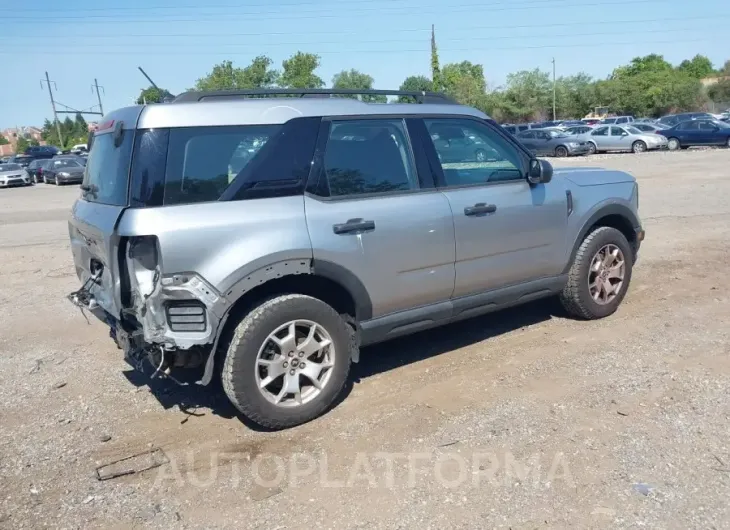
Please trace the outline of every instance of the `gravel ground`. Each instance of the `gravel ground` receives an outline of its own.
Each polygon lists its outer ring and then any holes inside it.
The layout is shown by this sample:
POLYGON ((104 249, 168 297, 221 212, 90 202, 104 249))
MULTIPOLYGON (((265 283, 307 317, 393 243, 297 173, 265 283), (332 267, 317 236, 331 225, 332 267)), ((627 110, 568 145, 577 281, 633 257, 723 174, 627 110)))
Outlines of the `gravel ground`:
MULTIPOLYGON (((42 186, 0 192, 0 403, 0 528, 265 528, 270 530, 315 525, 321 528, 730 528, 730 305, 726 288, 730 238, 730 149, 688 152, 598 156, 555 161, 556 165, 612 167, 634 173, 641 185, 641 214, 648 233, 628 296, 616 315, 596 323, 568 320, 553 301, 541 302, 365 349, 345 399, 328 415, 305 426, 278 433, 261 432, 242 422, 218 392, 196 387, 180 389, 164 381, 147 382, 130 371, 100 323, 89 322, 62 297, 78 286, 70 256, 65 219, 78 188, 42 186), (170 462, 151 470, 102 481, 95 476, 95 467, 159 447, 170 462)), ((141 458, 117 465, 139 469, 141 458)))

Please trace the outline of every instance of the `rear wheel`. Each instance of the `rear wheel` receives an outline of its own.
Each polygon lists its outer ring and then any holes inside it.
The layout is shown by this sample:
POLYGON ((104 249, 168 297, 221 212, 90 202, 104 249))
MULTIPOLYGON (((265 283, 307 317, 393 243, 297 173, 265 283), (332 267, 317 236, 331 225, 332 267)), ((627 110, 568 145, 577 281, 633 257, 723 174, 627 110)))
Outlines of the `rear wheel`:
POLYGON ((61 182, 58 176, 56 176, 55 179, 55 184, 56 186, 60 186, 61 184, 61 182))
POLYGON ((485 150, 481 149, 477 149, 475 153, 475 157, 478 162, 483 162, 487 160, 487 153, 485 150))
POLYGON ((626 294, 631 279, 633 262, 632 249, 625 236, 615 228, 607 227, 598 227, 585 237, 577 252, 569 273, 569 279, 560 297, 564 308, 573 316, 586 319, 596 319, 605 317, 615 312, 626 294))
POLYGON ((558 157, 567 157, 568 155, 568 151, 566 147, 561 145, 561 146, 556 147, 555 152, 555 156, 558 157))
POLYGON ((671 150, 678 150, 680 147, 680 143, 678 139, 676 138, 669 138, 668 143, 668 149, 671 150))
POLYGON ((642 141, 637 141, 632 144, 632 152, 635 153, 642 153, 646 151, 647 149, 647 144, 642 141))
POLYGON ((223 388, 231 401, 247 418, 267 428, 280 429, 302 424, 319 416, 330 407, 342 390, 349 372, 352 350, 354 343, 349 326, 333 308, 320 300, 306 295, 291 294, 276 297, 264 302, 245 316, 237 326, 225 358, 222 373, 223 388))
POLYGON ((597 152, 597 146, 593 142, 589 142, 589 154, 596 154, 597 152))

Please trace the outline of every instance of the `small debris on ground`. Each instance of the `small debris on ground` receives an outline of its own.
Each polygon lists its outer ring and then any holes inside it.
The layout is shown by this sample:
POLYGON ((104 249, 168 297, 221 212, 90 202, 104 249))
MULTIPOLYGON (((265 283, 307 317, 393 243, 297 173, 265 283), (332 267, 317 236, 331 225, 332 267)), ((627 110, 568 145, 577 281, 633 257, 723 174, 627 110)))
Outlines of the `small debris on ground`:
POLYGON ((100 442, 104 443, 110 441, 112 437, 109 435, 103 435, 99 437, 100 442))
POLYGON ((67 382, 59 382, 53 385, 53 389, 59 389, 65 387, 67 384, 67 382))

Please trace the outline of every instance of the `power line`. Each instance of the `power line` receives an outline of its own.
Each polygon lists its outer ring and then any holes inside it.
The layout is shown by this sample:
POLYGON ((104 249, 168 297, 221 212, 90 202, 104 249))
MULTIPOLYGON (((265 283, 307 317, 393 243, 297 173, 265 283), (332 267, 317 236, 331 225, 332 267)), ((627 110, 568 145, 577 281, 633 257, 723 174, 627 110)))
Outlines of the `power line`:
MULTIPOLYGON (((633 24, 660 23, 678 21, 721 20, 720 19, 730 18, 730 13, 719 13, 714 15, 695 17, 657 18, 645 19, 611 20, 601 21, 604 26, 633 24)), ((176 33, 172 34, 150 33, 136 33, 117 35, 106 33, 102 35, 93 35, 85 34, 85 43, 90 39, 121 38, 138 38, 179 37, 188 39, 200 37, 212 37, 221 38, 221 32, 214 33, 176 33)), ((274 32, 269 31, 263 32, 225 33, 225 37, 254 36, 307 35, 357 35, 363 32, 368 32, 372 30, 366 29, 358 31, 314 31, 294 32, 290 31, 274 32)), ((564 23, 513 25, 509 26, 508 30, 521 29, 543 29, 547 28, 585 26, 587 22, 570 22, 564 23)), ((461 26, 452 30, 462 32, 466 30, 482 30, 505 29, 505 24, 499 25, 475 26, 461 26)), ((421 28, 401 28, 388 30, 388 34, 399 33, 431 32, 430 26, 421 28)), ((60 36, 44 34, 34 36, 33 41, 45 39, 50 39, 57 43, 60 36)), ((450 28, 446 27, 442 32, 448 32, 450 28)), ((666 31, 677 31, 677 29, 671 29, 666 31)), ((384 42, 381 38, 376 42, 384 42)), ((357 42, 365 42, 361 40, 357 42)))
MULTIPOLYGON (((147 56, 158 55, 162 56, 199 55, 218 55, 219 51, 185 51, 167 52, 159 54, 152 50, 147 49, 136 51, 97 51, 91 50, 87 47, 81 52, 65 50, 43 51, 36 53, 36 55, 66 55, 71 52, 81 55, 127 55, 142 54, 147 56)), ((485 47, 443 48, 442 51, 507 51, 541 49, 583 48, 607 46, 604 42, 596 42, 592 43, 552 44, 529 46, 485 47)), ((370 53, 375 54, 419 53, 428 52, 430 48, 406 49, 401 49, 376 50, 371 49, 357 50, 331 50, 313 51, 310 53, 325 54, 366 54, 370 53)), ((707 36, 699 39, 678 39, 654 41, 642 40, 638 42, 634 40, 620 42, 611 41, 611 45, 638 45, 666 44, 675 43, 680 44, 701 42, 716 41, 716 37, 707 36)), ((250 57, 251 53, 224 52, 230 56, 241 56, 250 57)), ((0 50, 0 55, 12 54, 16 55, 18 51, 4 49, 0 50)))
MULTIPOLYGON (((394 9, 407 9, 402 12, 395 12, 383 11, 389 8, 361 8, 343 13, 333 14, 329 11, 316 14, 306 15, 279 16, 281 11, 243 13, 233 14, 216 14, 214 19, 201 19, 202 14, 193 15, 186 19, 162 18, 153 20, 131 19, 121 20, 113 15, 104 15, 37 17, 3 17, 3 20, 12 20, 16 23, 33 23, 57 21, 61 19, 74 20, 76 24, 103 24, 107 23, 122 24, 193 22, 221 22, 221 16, 225 16, 225 21, 229 22, 243 18, 247 21, 258 20, 251 15, 276 15, 276 20, 286 20, 350 18, 354 15, 363 16, 370 16, 359 11, 372 11, 374 16, 391 16, 431 14, 443 14, 443 9, 433 11, 425 10, 416 6, 410 7, 398 7, 394 9), (110 18, 112 20, 88 20, 93 17, 110 18)), ((612 7, 619 5, 631 5, 655 3, 665 3, 664 0, 625 0, 609 2, 578 3, 558 5, 554 3, 567 0, 531 0, 532 4, 522 4, 516 5, 512 2, 507 2, 508 7, 493 9, 492 5, 505 5, 501 4, 484 5, 480 4, 465 4, 458 6, 467 9, 454 9, 449 6, 449 13, 469 11, 473 12, 473 7, 488 7, 491 13, 495 12, 533 9, 537 9, 543 6, 552 10, 559 8, 612 7)))
MULTIPOLYGON (((499 36, 473 37, 440 38, 438 42, 479 41, 493 41, 515 39, 524 39, 524 36, 514 35, 503 35, 499 36)), ((636 35, 638 31, 618 31, 553 34, 549 35, 550 39, 558 38, 615 35, 636 35)), ((95 47, 122 47, 127 50, 131 47, 143 47, 147 49, 151 46, 157 47, 164 46, 180 48, 180 43, 156 43, 152 44, 136 42, 132 43, 116 43, 104 44, 95 47)), ((707 31, 711 29, 725 29, 726 25, 724 23, 716 27, 686 28, 679 30, 675 28, 649 29, 642 29, 640 34, 659 33, 675 33, 679 31, 707 31)), ((348 42, 339 41, 280 42, 257 44, 261 46, 297 46, 341 44, 348 42)), ((185 43, 198 49, 204 46, 213 46, 217 49, 232 47, 242 47, 251 48, 258 45, 254 43, 225 43, 210 42, 206 43, 185 43)), ((412 43, 414 39, 377 39, 375 40, 358 40, 358 43, 412 43)), ((86 40, 74 42, 66 40, 60 47, 61 48, 67 45, 86 45, 86 40)), ((39 43, 29 43, 20 45, 24 49, 33 46, 47 47, 39 43)), ((60 46, 54 46, 55 50, 60 46)))

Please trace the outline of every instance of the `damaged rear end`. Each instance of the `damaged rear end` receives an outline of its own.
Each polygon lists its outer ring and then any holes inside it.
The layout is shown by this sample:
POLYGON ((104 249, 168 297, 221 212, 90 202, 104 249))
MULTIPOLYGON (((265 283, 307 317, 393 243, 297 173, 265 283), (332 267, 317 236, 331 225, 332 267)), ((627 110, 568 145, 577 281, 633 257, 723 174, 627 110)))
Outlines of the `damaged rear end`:
POLYGON ((82 287, 68 295, 68 299, 83 310, 88 310, 110 327, 110 335, 124 352, 126 360, 141 370, 146 359, 152 364, 156 374, 172 366, 198 367, 206 358, 214 341, 219 321, 217 306, 222 300, 215 289, 194 273, 164 274, 159 239, 151 233, 155 222, 140 223, 135 208, 141 193, 152 194, 159 193, 151 167, 144 167, 149 150, 159 148, 135 128, 143 107, 131 107, 112 113, 94 134, 80 198, 74 204, 69 222, 69 233, 75 268, 82 287))

